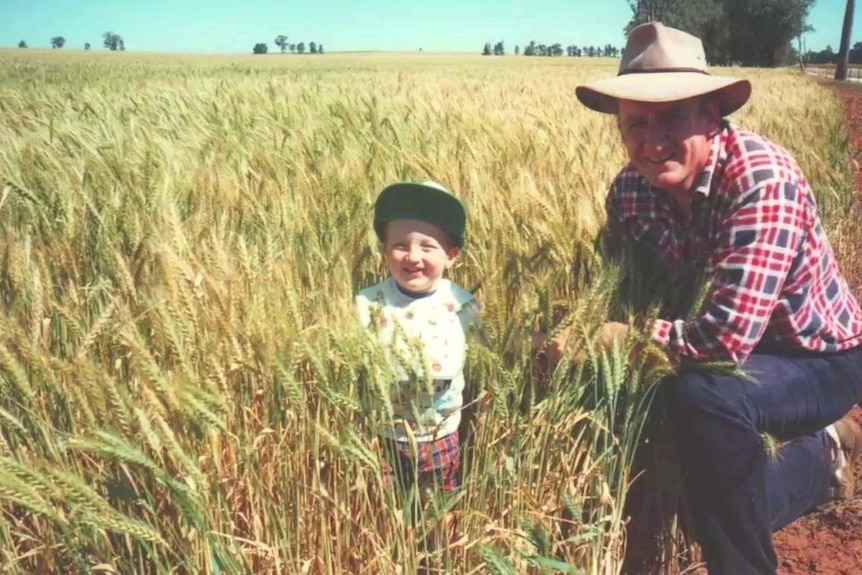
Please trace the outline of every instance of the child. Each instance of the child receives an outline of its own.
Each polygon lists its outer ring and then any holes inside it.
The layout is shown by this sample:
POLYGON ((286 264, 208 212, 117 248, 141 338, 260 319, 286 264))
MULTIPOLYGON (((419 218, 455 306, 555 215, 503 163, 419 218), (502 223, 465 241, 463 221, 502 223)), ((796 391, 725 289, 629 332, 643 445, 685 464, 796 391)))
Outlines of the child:
POLYGON ((361 321, 388 352, 394 372, 392 408, 394 419, 384 433, 388 464, 384 466, 387 473, 405 493, 416 485, 423 495, 429 489, 456 490, 460 484, 460 444, 458 431, 463 403, 464 376, 463 371, 466 355, 466 334, 477 315, 479 306, 471 293, 444 277, 459 255, 465 241, 466 211, 462 203, 439 183, 396 183, 383 189, 375 204, 374 228, 382 246, 390 277, 382 283, 360 291, 356 298, 361 321))

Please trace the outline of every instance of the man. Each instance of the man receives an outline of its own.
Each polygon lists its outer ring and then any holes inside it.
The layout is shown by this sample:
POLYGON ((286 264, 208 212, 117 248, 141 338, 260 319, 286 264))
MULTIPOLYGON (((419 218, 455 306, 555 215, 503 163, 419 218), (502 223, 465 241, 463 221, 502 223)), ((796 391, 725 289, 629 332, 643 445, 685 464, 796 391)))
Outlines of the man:
MULTIPOLYGON (((676 376, 662 383, 659 396, 669 414, 677 448, 687 471, 685 480, 695 531, 711 575, 775 574, 777 564, 771 533, 830 498, 853 495, 852 461, 862 451, 862 429, 845 415, 862 396, 862 312, 839 269, 819 219, 815 199, 802 172, 788 152, 761 136, 744 130, 722 119, 746 104, 752 90, 749 81, 709 75, 700 39, 654 22, 632 29, 617 76, 577 87, 577 98, 590 109, 617 116, 619 131, 630 161, 614 180, 607 200, 608 232, 614 242, 629 242, 670 270, 688 269, 705 276, 709 286, 701 316, 689 321, 672 317, 658 320, 652 327, 653 336, 681 366, 676 376), (748 379, 684 368, 703 360, 731 360, 741 367, 748 379), (764 431, 786 442, 777 458, 767 456, 760 436, 764 431)), ((626 337, 630 327, 619 323, 607 323, 598 338, 604 344, 626 337)), ((559 358, 567 334, 551 342, 551 355, 559 358)))

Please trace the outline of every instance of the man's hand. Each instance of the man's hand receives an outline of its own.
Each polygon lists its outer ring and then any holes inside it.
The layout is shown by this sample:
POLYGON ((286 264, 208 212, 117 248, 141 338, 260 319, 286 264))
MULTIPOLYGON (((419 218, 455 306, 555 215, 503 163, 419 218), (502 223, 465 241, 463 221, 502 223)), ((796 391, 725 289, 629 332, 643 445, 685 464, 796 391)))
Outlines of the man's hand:
POLYGON ((606 322, 601 329, 596 344, 596 352, 605 351, 610 352, 615 344, 622 345, 628 337, 630 329, 630 325, 617 322, 606 322))
MULTIPOLYGON (((549 341, 546 333, 538 332, 533 337, 532 343, 534 375, 539 378, 544 378, 546 368, 553 369, 561 360, 571 335, 571 328, 566 328, 549 341)), ((630 326, 619 322, 607 322, 600 329, 594 347, 596 353, 603 351, 611 351, 615 343, 622 344, 629 335, 630 326)), ((577 364, 582 362, 586 359, 587 351, 580 345, 573 350, 572 363, 577 364)))

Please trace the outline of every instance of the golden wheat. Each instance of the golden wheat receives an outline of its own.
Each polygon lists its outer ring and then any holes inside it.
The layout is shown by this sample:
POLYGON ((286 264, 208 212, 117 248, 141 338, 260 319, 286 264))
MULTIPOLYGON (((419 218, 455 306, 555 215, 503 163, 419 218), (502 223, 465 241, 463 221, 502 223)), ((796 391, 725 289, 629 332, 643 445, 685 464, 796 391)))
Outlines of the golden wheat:
MULTIPOLYGON (((452 571, 509 573, 576 568, 592 574, 619 573, 625 540, 624 511, 632 461, 653 384, 665 371, 626 365, 623 349, 571 370, 562 368, 541 386, 531 375, 528 346, 535 328, 570 324, 588 340, 603 319, 636 313, 613 296, 620 273, 606 266, 595 247, 607 184, 624 160, 614 123, 575 104, 575 85, 614 72, 612 60, 365 55, 315 58, 173 57, 138 54, 61 54, 0 51, 0 295, 4 303, 0 323, 0 544, 10 572, 237 573, 410 573, 420 560, 417 542, 453 501, 438 501, 431 514, 411 527, 379 469, 376 420, 366 406, 391 411, 386 367, 355 325, 352 295, 385 275, 370 221, 375 193, 391 181, 435 179, 452 188, 469 206, 468 244, 452 275, 482 299, 484 320, 469 349, 464 490, 456 508, 461 538, 452 548, 452 571)), ((837 102, 825 90, 790 71, 732 70, 753 78, 755 95, 736 120, 790 147, 813 182, 839 255, 848 258, 857 242, 847 218, 851 190, 848 145, 837 102)))

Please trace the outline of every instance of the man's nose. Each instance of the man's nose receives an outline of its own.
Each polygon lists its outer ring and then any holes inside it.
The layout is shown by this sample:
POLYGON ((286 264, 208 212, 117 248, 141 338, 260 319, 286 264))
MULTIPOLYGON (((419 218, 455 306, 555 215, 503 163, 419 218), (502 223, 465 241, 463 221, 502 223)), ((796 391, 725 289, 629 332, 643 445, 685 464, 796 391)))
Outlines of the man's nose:
POLYGON ((650 120, 647 125, 644 140, 644 144, 650 147, 661 147, 667 143, 667 133, 665 128, 662 123, 656 120, 650 120))

